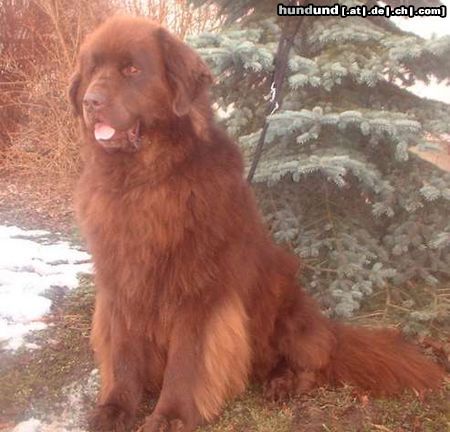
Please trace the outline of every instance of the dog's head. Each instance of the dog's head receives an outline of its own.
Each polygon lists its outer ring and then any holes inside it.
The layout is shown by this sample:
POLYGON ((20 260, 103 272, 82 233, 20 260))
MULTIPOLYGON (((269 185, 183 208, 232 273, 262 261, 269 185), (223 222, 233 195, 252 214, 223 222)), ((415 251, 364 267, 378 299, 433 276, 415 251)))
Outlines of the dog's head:
POLYGON ((90 137, 108 151, 120 150, 132 151, 139 147, 140 135, 157 123, 167 124, 177 118, 194 114, 196 102, 203 97, 212 81, 211 73, 198 54, 184 43, 157 24, 143 18, 115 17, 108 20, 87 37, 80 50, 76 71, 72 77, 68 94, 76 114, 82 117, 84 128, 90 137))

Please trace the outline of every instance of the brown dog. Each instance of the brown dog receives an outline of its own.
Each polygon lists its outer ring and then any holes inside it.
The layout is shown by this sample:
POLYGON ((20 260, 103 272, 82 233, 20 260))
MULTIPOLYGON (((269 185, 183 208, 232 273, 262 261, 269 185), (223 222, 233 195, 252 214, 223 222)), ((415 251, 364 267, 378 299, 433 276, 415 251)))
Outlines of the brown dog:
POLYGON ((410 386, 420 391, 440 384, 443 371, 390 331, 363 330, 333 323, 321 315, 315 303, 297 284, 298 260, 273 243, 259 215, 251 189, 243 178, 243 164, 238 148, 214 122, 207 94, 211 79, 210 71, 195 52, 158 25, 139 18, 112 18, 90 35, 82 46, 69 94, 81 121, 85 167, 77 189, 78 218, 95 262, 97 291, 92 340, 101 371, 101 392, 98 405, 89 423, 93 431, 128 431, 145 391, 160 392, 154 413, 148 417, 141 431, 154 432, 164 429, 188 432, 219 415, 225 401, 243 391, 251 378, 265 383, 268 396, 277 398, 310 389, 313 385, 348 382, 378 394, 392 394, 410 386))

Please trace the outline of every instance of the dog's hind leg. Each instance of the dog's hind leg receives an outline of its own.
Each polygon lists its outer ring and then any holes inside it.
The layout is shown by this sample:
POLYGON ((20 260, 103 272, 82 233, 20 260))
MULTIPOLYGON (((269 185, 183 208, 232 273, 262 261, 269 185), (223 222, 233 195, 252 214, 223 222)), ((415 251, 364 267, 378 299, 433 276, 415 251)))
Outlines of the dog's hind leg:
POLYGON ((327 368, 336 345, 335 335, 328 319, 322 315, 314 300, 301 291, 297 286, 295 296, 288 301, 285 307, 280 309, 273 338, 279 357, 279 361, 268 378, 265 388, 265 395, 272 400, 276 400, 308 391, 322 381, 323 370, 327 368))

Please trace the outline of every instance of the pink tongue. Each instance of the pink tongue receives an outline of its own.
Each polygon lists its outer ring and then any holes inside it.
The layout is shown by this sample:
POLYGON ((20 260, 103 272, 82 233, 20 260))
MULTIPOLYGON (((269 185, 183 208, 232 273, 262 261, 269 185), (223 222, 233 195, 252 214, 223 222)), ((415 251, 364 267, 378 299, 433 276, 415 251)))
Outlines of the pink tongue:
POLYGON ((95 130, 94 132, 96 140, 108 140, 112 138, 115 133, 115 129, 105 124, 101 123, 97 123, 96 125, 95 123, 95 130))

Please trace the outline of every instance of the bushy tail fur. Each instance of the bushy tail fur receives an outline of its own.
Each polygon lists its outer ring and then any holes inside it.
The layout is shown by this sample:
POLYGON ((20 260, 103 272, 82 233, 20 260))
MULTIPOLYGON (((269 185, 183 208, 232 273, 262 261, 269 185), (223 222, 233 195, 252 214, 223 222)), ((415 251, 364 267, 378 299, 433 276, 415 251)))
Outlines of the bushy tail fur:
POLYGON ((333 323, 337 344, 330 363, 326 371, 326 377, 328 382, 335 385, 347 383, 366 390, 375 395, 384 396, 396 394, 406 389, 413 389, 420 393, 426 390, 436 388, 442 384, 444 372, 440 367, 418 351, 414 346, 406 342, 398 332, 387 329, 370 329, 333 323))

